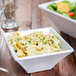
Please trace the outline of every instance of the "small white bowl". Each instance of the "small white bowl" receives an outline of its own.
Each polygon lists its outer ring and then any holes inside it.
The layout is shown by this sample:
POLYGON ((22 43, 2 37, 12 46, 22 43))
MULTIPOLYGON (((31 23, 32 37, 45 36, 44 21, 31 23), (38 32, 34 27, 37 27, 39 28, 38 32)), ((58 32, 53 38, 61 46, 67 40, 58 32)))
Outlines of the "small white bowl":
MULTIPOLYGON (((55 24, 60 30, 67 34, 72 36, 72 37, 76 38, 76 20, 74 20, 65 16, 60 14, 48 9, 48 7, 47 9, 48 5, 54 2, 57 3, 62 1, 64 0, 57 0, 59 1, 54 1, 42 4, 39 5, 39 8, 43 10, 44 12, 45 10, 45 12, 49 17, 55 24)), ((75 0, 67 0, 71 2, 75 2, 75 0)))
MULTIPOLYGON (((20 58, 17 57, 15 52, 13 48, 10 46, 9 45, 8 46, 13 57, 15 61, 21 65, 26 71, 28 73, 39 72, 40 71, 49 70, 55 66, 58 62, 68 55, 74 51, 72 47, 57 33, 54 29, 50 27, 51 28, 44 28, 31 30, 23 31, 17 31, 21 34, 19 35, 23 35, 22 36, 27 34, 28 36, 28 34, 33 32, 36 31, 41 31, 45 34, 48 34, 49 31, 54 34, 57 34, 60 41, 60 46, 62 50, 61 52, 57 52, 46 54, 37 55, 33 56, 29 56, 20 58)), ((3 33, 3 35, 7 43, 8 44, 8 35, 12 33, 12 32, 8 33, 3 33)))

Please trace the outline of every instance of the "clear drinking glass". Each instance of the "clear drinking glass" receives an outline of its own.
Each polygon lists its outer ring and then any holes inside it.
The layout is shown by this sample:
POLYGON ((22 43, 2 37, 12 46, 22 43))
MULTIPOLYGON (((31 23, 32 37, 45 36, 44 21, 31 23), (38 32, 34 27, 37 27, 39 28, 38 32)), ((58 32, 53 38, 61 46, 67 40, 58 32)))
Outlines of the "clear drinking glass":
POLYGON ((1 26, 3 29, 13 29, 18 27, 16 20, 16 14, 17 4, 17 0, 1 0, 1 4, 3 16, 3 18, 1 26))

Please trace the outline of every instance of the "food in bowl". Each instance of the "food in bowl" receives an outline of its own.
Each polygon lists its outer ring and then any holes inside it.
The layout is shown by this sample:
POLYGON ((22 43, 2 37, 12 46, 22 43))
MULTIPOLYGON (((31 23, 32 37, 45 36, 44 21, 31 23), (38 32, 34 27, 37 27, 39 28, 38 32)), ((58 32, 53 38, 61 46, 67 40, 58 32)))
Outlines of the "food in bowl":
POLYGON ((10 50, 8 51, 10 51, 12 56, 14 60, 15 61, 22 66, 27 73, 31 73, 43 71, 52 69, 58 62, 59 64, 59 60, 60 61, 65 57, 69 55, 70 53, 74 52, 74 50, 60 35, 55 31, 56 30, 51 27, 47 28, 42 28, 29 30, 23 31, 19 31, 15 32, 19 34, 18 35, 14 37, 13 33, 14 34, 13 32, 9 32, 7 33, 3 32, 3 35, 5 39, 10 50), (49 33, 50 32, 55 35, 56 34, 58 39, 59 39, 61 51, 45 54, 43 54, 31 56, 20 57, 22 58, 19 57, 18 58, 14 50, 11 46, 12 46, 8 40, 12 38, 13 38, 17 37, 15 38, 20 37, 18 38, 22 37, 21 38, 25 36, 27 36, 31 33, 37 32, 35 31, 39 32, 42 31, 43 33, 43 35, 47 35, 48 37, 49 33))
POLYGON ((53 2, 52 4, 48 5, 47 9, 48 8, 50 10, 52 10, 58 13, 70 18, 76 20, 76 9, 75 11, 76 7, 74 2, 67 1, 69 0, 65 0, 57 3, 53 2))
POLYGON ((51 34, 53 33, 49 32, 48 35, 47 34, 43 34, 43 32, 41 31, 36 31, 38 32, 34 32, 27 35, 21 36, 18 32, 14 32, 14 33, 8 35, 8 41, 10 46, 12 46, 15 51, 17 56, 20 57, 30 56, 42 54, 47 53, 57 52, 61 51, 60 45, 60 41, 57 36, 56 34, 51 34))

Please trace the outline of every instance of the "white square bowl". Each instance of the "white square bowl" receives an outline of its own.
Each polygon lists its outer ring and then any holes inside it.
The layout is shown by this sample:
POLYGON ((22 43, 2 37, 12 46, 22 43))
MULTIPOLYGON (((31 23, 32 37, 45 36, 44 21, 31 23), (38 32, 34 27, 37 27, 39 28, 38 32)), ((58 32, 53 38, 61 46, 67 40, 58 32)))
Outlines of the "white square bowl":
MULTIPOLYGON (((47 33, 50 32, 54 34, 57 34, 60 41, 60 46, 62 50, 61 52, 57 52, 46 54, 37 55, 33 56, 29 56, 20 58, 17 57, 13 48, 10 46, 9 45, 8 46, 13 57, 15 61, 21 65, 26 71, 28 73, 39 72, 40 71, 49 70, 55 66, 58 62, 68 55, 74 51, 72 47, 57 33, 53 28, 49 27, 50 28, 44 28, 31 30, 23 31, 18 31, 22 37, 24 35, 28 35, 28 34, 33 32, 36 31, 41 31, 45 34, 49 34, 47 33)), ((3 33, 5 39, 8 45, 8 39, 8 35, 12 33, 12 32, 8 33, 3 33)))
MULTIPOLYGON (((48 5, 54 2, 57 3, 62 1, 64 0, 57 0, 59 1, 54 1, 42 4, 39 5, 39 8, 43 10, 55 24, 61 31, 75 38, 76 38, 76 20, 74 20, 65 16, 60 14, 48 9, 48 7, 47 9, 48 5)), ((75 2, 75 0, 69 0, 67 1, 74 2, 75 2)))

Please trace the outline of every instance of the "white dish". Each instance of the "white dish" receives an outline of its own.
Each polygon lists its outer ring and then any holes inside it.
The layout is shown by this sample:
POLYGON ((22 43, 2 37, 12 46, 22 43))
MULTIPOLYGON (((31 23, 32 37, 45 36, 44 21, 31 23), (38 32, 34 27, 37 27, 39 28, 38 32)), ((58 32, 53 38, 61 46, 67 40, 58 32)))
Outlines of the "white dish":
MULTIPOLYGON (((31 30, 23 31, 16 31, 20 33, 21 36, 22 34, 22 36, 33 32, 36 31, 41 31, 45 34, 46 32, 46 35, 49 31, 54 34, 57 34, 59 39, 60 39, 60 46, 62 50, 61 52, 57 52, 46 54, 31 56, 30 56, 19 58, 16 56, 15 52, 12 47, 8 45, 9 49, 10 49, 10 51, 15 61, 21 65, 26 71, 28 73, 39 72, 40 71, 49 70, 55 66, 58 62, 68 55, 74 51, 72 47, 57 33, 54 29, 50 27, 51 28, 44 28, 31 30)), ((5 39, 7 43, 8 44, 8 35, 12 33, 12 32, 8 33, 3 33, 5 39)))
MULTIPOLYGON (((59 1, 54 1, 42 4, 39 5, 39 8, 43 10, 44 12, 45 10, 45 12, 49 17, 55 24, 60 30, 67 34, 72 36, 72 37, 76 38, 76 20, 74 20, 65 16, 60 14, 48 9, 47 6, 52 3, 54 2, 57 3, 62 1, 64 0, 57 0, 59 1)), ((75 0, 68 0, 71 2, 75 2, 75 0)))

